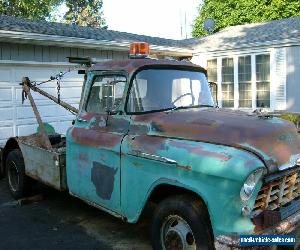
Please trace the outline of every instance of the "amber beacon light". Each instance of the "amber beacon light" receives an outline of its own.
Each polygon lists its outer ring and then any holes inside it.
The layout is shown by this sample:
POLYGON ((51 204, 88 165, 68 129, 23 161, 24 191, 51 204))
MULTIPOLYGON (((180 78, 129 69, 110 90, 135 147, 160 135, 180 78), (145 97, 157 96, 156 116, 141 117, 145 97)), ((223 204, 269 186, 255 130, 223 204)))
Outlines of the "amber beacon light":
POLYGON ((130 57, 133 58, 144 58, 149 56, 150 52, 150 47, 148 43, 144 42, 134 42, 130 44, 130 57))

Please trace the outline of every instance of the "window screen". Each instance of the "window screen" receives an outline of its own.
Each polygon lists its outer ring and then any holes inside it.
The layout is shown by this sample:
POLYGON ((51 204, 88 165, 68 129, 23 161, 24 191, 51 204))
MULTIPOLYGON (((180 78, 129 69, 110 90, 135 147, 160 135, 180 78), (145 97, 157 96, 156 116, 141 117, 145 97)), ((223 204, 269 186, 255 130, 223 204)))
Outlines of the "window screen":
POLYGON ((213 82, 217 82, 217 59, 211 59, 213 60, 208 60, 207 63, 207 73, 208 81, 213 82))
POLYGON ((223 58, 222 61, 222 107, 234 107, 234 71, 233 58, 223 58))
POLYGON ((268 55, 257 55, 256 58, 256 90, 257 88, 256 99, 257 97, 256 103, 257 107, 270 107, 270 56, 268 55))
MULTIPOLYGON (((209 82, 213 82, 217 83, 217 59, 212 59, 207 61, 207 74, 208 80, 209 82)), ((217 92, 216 94, 217 88, 213 88, 211 89, 213 98, 214 99, 214 103, 216 103, 217 99, 216 101, 217 92)))
POLYGON ((252 106, 252 98, 251 77, 251 56, 249 55, 249 56, 238 57, 238 75, 239 95, 239 107, 246 108, 251 108, 252 106))

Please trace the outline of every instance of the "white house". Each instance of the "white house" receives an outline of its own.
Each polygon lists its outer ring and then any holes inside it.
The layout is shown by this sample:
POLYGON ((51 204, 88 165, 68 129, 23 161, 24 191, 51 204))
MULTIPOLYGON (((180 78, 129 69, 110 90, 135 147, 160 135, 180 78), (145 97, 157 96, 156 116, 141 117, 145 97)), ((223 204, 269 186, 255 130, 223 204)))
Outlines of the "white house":
MULTIPOLYGON (((36 131, 36 121, 28 100, 22 106, 21 99, 21 88, 19 84, 23 76, 27 76, 32 80, 37 82, 47 80, 50 76, 73 67, 68 61, 66 57, 71 56, 88 56, 98 59, 121 59, 128 58, 128 49, 131 41, 144 41, 151 44, 151 56, 155 57, 191 58, 193 62, 207 68, 209 80, 219 83, 218 98, 220 107, 236 108, 252 110, 262 106, 271 110, 284 110, 300 112, 300 89, 297 84, 300 76, 300 43, 300 18, 291 18, 259 24, 253 24, 231 27, 209 36, 197 39, 176 40, 145 36, 107 30, 44 22, 36 22, 2 15, 0 19, 0 146, 11 136, 30 134, 36 131)), ((58 132, 64 133, 74 117, 62 108, 38 94, 33 94, 44 121, 52 124, 58 132)), ((61 98, 74 106, 78 106, 81 91, 82 77, 76 71, 69 74, 62 80, 61 98)), ((46 91, 56 95, 56 82, 52 82, 42 86, 46 91)))
POLYGON ((283 110, 296 112, 300 112, 300 63, 299 59, 300 53, 300 17, 296 17, 263 23, 242 25, 229 27, 217 33, 200 39, 194 43, 193 61, 207 68, 209 80, 214 81, 218 83, 218 98, 221 107, 237 108, 242 109, 255 109, 261 107, 269 108, 271 110, 283 110))

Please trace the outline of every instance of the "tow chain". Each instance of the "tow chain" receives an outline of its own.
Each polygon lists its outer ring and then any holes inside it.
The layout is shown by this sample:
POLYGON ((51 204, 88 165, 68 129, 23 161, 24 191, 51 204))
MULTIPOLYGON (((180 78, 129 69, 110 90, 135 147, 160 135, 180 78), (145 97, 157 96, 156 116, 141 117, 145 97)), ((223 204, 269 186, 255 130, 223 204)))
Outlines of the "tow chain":
MULTIPOLYGON (((61 101, 61 91, 60 93, 61 87, 61 80, 64 75, 72 71, 82 67, 82 65, 79 65, 72 68, 69 68, 68 70, 64 72, 60 72, 57 74, 53 76, 50 76, 50 79, 47 80, 42 82, 36 83, 38 82, 32 82, 31 81, 32 87, 36 87, 45 83, 47 83, 56 80, 57 90, 57 99, 59 104, 61 101)), ((27 100, 27 94, 23 89, 22 94, 22 104, 26 98, 27 100)), ((67 109, 72 113, 74 114, 74 111, 70 110, 71 109, 65 108, 67 109)), ((22 85, 22 83, 19 84, 22 85)))
POLYGON ((58 100, 58 103, 60 103, 60 90, 61 86, 60 88, 60 82, 63 75, 63 72, 61 72, 56 76, 57 84, 57 94, 58 98, 57 96, 58 100))

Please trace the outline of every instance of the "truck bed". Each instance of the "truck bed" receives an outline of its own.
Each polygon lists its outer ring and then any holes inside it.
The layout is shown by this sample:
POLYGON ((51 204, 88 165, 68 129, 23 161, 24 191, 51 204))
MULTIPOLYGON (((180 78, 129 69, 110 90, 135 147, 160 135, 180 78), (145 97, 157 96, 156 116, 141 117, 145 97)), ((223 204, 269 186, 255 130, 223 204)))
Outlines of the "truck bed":
POLYGON ((29 176, 46 184, 53 187, 58 190, 62 191, 67 189, 66 174, 66 147, 65 138, 60 135, 50 136, 50 140, 53 148, 50 151, 42 147, 41 139, 38 134, 33 134, 33 135, 21 137, 18 138, 20 148, 22 152, 24 160, 25 166, 25 173, 29 176))

